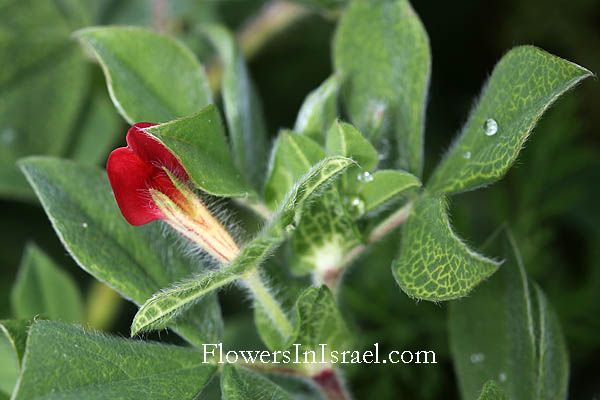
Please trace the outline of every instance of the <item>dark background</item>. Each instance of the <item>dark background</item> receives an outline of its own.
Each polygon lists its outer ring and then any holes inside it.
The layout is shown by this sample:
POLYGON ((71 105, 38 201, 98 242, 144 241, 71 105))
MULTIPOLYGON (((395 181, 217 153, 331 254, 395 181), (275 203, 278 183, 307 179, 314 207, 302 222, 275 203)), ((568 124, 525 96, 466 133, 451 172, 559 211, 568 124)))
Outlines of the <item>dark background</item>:
MULTIPOLYGON (((451 212, 456 231, 474 245, 479 244, 502 223, 509 222, 521 248, 528 273, 539 283, 558 312, 567 339, 571 362, 570 399, 588 399, 600 394, 600 245, 599 214, 600 142, 597 130, 600 125, 600 93, 597 79, 588 79, 549 110, 533 133, 518 161, 504 180, 489 188, 453 197, 451 212)), ((456 2, 423 0, 412 2, 430 36, 433 64, 426 127, 426 178, 466 119, 475 99, 494 65, 514 45, 533 44, 596 72, 600 72, 600 2, 591 0, 552 1, 532 0, 510 0, 491 2, 468 0, 456 2)), ((356 398, 459 398, 449 356, 446 332, 446 306, 422 302, 417 304, 402 293, 391 278, 389 264, 394 255, 394 237, 378 246, 379 258, 365 257, 354 265, 343 283, 341 306, 365 347, 379 341, 384 348, 434 349, 441 361, 439 365, 349 368, 346 373, 356 398)), ((335 20, 314 13, 274 39, 248 62, 262 99, 269 131, 274 136, 280 127, 292 127, 305 95, 331 74, 330 45, 335 26, 335 20)), ((0 263, 3 267, 0 283, 0 318, 10 317, 9 294, 25 244, 33 240, 78 280, 84 293, 92 280, 72 262, 53 231, 44 213, 36 203, 0 200, 0 263)), ((222 295, 229 339, 240 346, 257 341, 245 297, 233 288, 222 295)), ((235 30, 265 2, 255 1, 210 1, 210 19, 220 19, 235 30)), ((104 23, 126 22, 144 24, 132 17, 129 2, 107 2, 100 12, 104 23)), ((192 44, 203 61, 212 58, 208 48, 193 33, 194 16, 184 29, 186 41, 192 44)), ((124 302, 113 330, 126 336, 135 308, 124 302)), ((98 83, 104 85, 98 67, 98 83)))

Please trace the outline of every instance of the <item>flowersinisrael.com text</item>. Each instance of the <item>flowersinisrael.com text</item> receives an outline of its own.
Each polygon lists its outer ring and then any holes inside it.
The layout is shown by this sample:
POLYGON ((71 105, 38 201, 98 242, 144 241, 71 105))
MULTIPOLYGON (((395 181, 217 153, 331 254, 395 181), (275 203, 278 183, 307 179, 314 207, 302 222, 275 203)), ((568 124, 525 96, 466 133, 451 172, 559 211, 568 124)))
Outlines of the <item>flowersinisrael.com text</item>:
POLYGON ((249 364, 253 363, 272 364, 366 364, 388 364, 412 364, 437 364, 435 351, 427 350, 412 351, 406 350, 402 351, 394 350, 380 355, 378 342, 373 345, 373 350, 357 351, 347 351, 329 350, 327 344, 319 344, 318 349, 304 350, 302 344, 293 344, 292 349, 284 351, 252 350, 231 350, 224 352, 222 344, 203 344, 203 351, 204 363, 212 363, 216 362, 220 364, 241 362, 249 364))

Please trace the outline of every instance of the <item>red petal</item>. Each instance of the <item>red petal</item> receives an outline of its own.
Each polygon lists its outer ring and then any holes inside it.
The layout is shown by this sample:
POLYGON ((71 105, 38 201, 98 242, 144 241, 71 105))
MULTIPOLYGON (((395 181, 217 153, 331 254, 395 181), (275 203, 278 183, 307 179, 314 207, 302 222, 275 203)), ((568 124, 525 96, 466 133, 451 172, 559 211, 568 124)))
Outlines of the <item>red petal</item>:
POLYGON ((128 131, 126 140, 128 145, 141 160, 154 166, 159 168, 166 167, 174 176, 183 181, 189 181, 189 176, 177 158, 163 145, 157 140, 146 133, 143 129, 156 125, 149 123, 143 122, 133 125, 128 131))
POLYGON ((128 148, 116 148, 110 155, 107 164, 107 173, 118 205, 125 219, 132 225, 142 225, 156 219, 163 219, 164 215, 156 206, 151 197, 148 188, 152 186, 158 169, 146 163, 142 160, 128 148))

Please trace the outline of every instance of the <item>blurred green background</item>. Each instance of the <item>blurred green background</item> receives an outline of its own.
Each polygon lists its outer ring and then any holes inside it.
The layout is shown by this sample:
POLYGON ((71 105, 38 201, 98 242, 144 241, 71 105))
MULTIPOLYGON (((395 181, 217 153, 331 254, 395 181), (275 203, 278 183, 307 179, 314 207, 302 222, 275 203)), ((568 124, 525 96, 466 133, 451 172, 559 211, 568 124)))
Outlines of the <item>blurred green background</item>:
MULTIPOLYGON (((103 24, 131 24, 154 27, 185 41, 205 64, 213 58, 212 50, 197 32, 200 23, 219 20, 236 32, 268 2, 264 1, 222 0, 178 0, 169 2, 128 0, 1 0, 0 5, 0 260, 2 267, 0 286, 0 319, 11 317, 10 296, 26 243, 35 243, 75 280, 83 294, 95 293, 92 279, 72 261, 60 243, 44 213, 12 165, 22 155, 48 153, 103 165, 111 149, 123 144, 127 127, 110 103, 100 68, 87 58, 69 33, 83 26, 103 24)), ((570 399, 589 399, 600 394, 600 245, 600 186, 599 89, 597 80, 588 80, 552 107, 542 119, 508 176, 493 187, 453 197, 451 214, 458 234, 477 246, 502 223, 509 222, 519 243, 529 274, 542 286, 558 313, 567 339, 571 362, 570 399)), ((508 49, 518 44, 533 44, 598 73, 600 69, 600 3, 596 0, 547 1, 533 0, 474 1, 446 2, 424 0, 412 1, 429 34, 434 58, 426 124, 426 178, 460 129, 493 66, 508 49)), ((341 308, 365 348, 378 341, 383 349, 434 349, 442 363, 415 367, 387 366, 353 367, 345 371, 356 398, 459 398, 447 345, 446 306, 415 302, 403 294, 391 277, 390 265, 398 238, 391 237, 356 263, 342 283, 341 308)), ((274 136, 280 127, 292 127, 303 98, 331 74, 330 44, 335 28, 335 17, 315 10, 265 43, 247 62, 263 102, 269 132, 274 136)), ((260 346, 244 294, 234 289, 221 294, 227 330, 226 341, 239 348, 260 346)), ((117 301, 110 330, 127 336, 135 309, 132 304, 117 301)))

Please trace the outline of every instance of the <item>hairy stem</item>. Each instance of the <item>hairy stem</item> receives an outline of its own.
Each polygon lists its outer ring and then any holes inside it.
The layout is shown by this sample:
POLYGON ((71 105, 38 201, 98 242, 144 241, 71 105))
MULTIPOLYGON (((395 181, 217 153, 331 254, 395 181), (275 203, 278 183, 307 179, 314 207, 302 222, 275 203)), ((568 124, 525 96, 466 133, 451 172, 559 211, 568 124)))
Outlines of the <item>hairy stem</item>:
POLYGON ((325 399, 330 400, 345 400, 350 398, 338 374, 335 369, 326 369, 312 377, 313 382, 317 384, 325 399))
POLYGON ((262 280, 258 268, 254 268, 245 274, 243 278, 242 277, 244 283, 254 295, 255 300, 257 300, 269 316, 279 331, 283 338, 287 338, 292 334, 293 328, 291 323, 278 302, 273 296, 262 280))
POLYGON ((345 268, 355 260, 372 244, 378 241, 406 221, 412 209, 413 203, 409 202, 393 213, 373 228, 368 235, 363 243, 361 243, 351 249, 337 265, 326 272, 322 278, 323 282, 331 289, 333 293, 337 293, 337 286, 345 268))
MULTIPOLYGON (((265 4, 259 13, 245 24, 237 34, 238 43, 245 58, 249 59, 256 55, 263 46, 287 28, 299 20, 310 14, 310 9, 290 2, 279 0, 271 0, 269 3, 265 4)), ((223 66, 220 60, 214 60, 206 66, 208 80, 211 88, 215 92, 219 90, 223 70, 223 66)))
POLYGON ((407 204, 393 213, 380 223, 372 230, 367 238, 366 243, 368 245, 373 243, 379 240, 404 222, 405 222, 408 217, 409 216, 413 206, 413 202, 408 202, 407 204))

